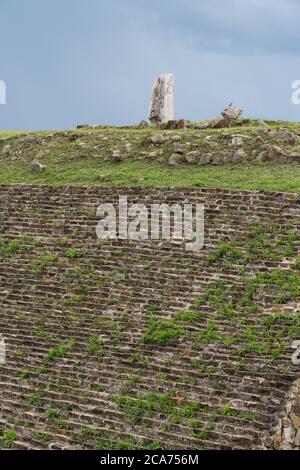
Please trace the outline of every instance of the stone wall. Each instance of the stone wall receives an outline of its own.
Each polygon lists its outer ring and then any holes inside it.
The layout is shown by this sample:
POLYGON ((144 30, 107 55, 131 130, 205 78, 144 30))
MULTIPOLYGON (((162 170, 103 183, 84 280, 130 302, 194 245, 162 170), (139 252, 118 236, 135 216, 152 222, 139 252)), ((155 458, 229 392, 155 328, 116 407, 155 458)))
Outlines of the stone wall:
POLYGON ((277 450, 300 450, 300 380, 298 379, 293 385, 288 394, 285 407, 280 414, 281 416, 275 430, 273 435, 267 446, 277 450))
MULTIPOLYGON (((2 185, 0 189, 0 294, 1 333, 7 344, 7 363, 0 368, 0 447, 19 449, 121 448, 218 449, 262 449, 288 445, 271 442, 276 426, 285 409, 287 397, 294 382, 299 379, 299 370, 291 361, 292 349, 289 342, 279 355, 257 352, 266 331, 263 321, 281 313, 288 328, 300 311, 296 297, 274 305, 276 286, 261 287, 254 296, 255 308, 246 312, 239 306, 246 280, 260 273, 271 273, 277 270, 290 271, 299 253, 299 237, 290 242, 290 230, 300 232, 300 197, 296 194, 248 191, 190 189, 17 186, 2 185), (187 252, 182 245, 158 241, 116 241, 98 242, 95 231, 98 220, 95 213, 99 204, 105 202, 118 203, 118 195, 128 195, 129 202, 205 203, 205 246, 198 252, 187 252), (243 264, 239 258, 210 258, 224 240, 240 243, 256 222, 268 227, 275 226, 274 251, 280 251, 277 258, 261 255, 243 264), (179 338, 166 344, 143 342, 143 336, 153 315, 162 321, 171 321, 181 328, 179 338), (199 308, 197 303, 208 291, 216 289, 216 282, 223 282, 226 302, 230 301, 237 311, 220 312, 215 301, 204 301, 199 308), (259 339, 250 349, 245 341, 255 329, 259 339)), ((288 441, 295 438, 289 422, 295 425, 298 407, 294 402, 288 408, 289 418, 283 418, 284 435, 288 441)), ((276 336, 281 330, 281 320, 270 324, 269 334, 276 336)), ((298 433, 293 446, 297 445, 298 433)))

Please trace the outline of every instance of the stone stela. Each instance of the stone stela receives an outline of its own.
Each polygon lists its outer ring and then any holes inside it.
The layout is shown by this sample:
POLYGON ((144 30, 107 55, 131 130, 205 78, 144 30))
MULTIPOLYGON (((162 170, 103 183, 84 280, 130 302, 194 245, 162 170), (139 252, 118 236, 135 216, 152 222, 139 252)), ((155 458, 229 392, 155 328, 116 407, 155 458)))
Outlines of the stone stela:
POLYGON ((149 119, 152 124, 165 123, 174 119, 174 75, 170 73, 164 73, 157 78, 153 86, 152 93, 149 110, 149 119))

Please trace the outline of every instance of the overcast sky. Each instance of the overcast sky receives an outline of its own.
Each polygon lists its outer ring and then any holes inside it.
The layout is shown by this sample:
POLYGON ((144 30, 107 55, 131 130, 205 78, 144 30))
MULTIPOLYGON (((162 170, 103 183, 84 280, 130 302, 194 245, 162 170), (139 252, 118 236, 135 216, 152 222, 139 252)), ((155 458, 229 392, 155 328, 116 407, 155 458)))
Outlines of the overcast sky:
POLYGON ((291 103, 291 82, 300 78, 300 0, 0 0, 0 79, 7 83, 7 105, 0 105, 0 129, 52 129, 73 128, 77 123, 104 124, 122 124, 135 123, 146 117, 152 84, 157 75, 164 72, 174 72, 176 81, 175 100, 175 113, 177 118, 200 120, 216 117, 229 102, 242 106, 246 117, 300 120, 300 107, 291 103))

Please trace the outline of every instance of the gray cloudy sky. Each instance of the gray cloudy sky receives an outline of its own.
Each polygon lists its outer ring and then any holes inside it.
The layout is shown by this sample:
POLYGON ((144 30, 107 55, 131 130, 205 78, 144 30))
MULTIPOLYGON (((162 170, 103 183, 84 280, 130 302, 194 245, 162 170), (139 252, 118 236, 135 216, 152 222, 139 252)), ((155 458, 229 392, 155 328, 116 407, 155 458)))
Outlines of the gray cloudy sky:
POLYGON ((174 72, 176 81, 176 117, 198 120, 215 117, 231 101, 245 109, 245 116, 280 119, 300 120, 300 107, 291 103, 291 82, 300 78, 300 0, 53 0, 0 0, 0 42, 1 46, 0 77, 7 84, 7 105, 0 105, 0 129, 50 129, 74 127, 78 122, 117 124, 134 123, 146 117, 152 83, 157 75, 164 72, 174 72))

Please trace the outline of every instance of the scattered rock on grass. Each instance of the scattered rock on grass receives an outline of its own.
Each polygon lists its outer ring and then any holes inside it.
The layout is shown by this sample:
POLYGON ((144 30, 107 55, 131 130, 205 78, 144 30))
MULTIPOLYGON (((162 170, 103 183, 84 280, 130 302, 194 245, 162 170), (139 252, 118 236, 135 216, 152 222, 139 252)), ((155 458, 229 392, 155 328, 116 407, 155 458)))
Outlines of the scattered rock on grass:
POLYGON ((290 131, 286 128, 283 128, 279 130, 279 136, 280 138, 285 144, 290 145, 294 145, 296 141, 296 137, 294 133, 290 131))
POLYGON ((170 158, 169 159, 169 165, 172 166, 176 166, 181 163, 182 163, 183 157, 181 154, 174 154, 176 153, 172 154, 170 158))
POLYGON ((183 154, 185 151, 185 147, 184 145, 177 142, 173 146, 173 151, 176 153, 183 154))
POLYGON ((221 113, 222 115, 225 119, 234 120, 238 119, 241 115, 242 115, 243 111, 241 108, 233 106, 232 103, 226 108, 225 108, 223 112, 221 113))
POLYGON ((120 150, 113 150, 111 159, 116 162, 118 162, 122 160, 123 158, 121 154, 120 150))
POLYGON ((287 155, 280 147, 273 145, 271 145, 269 149, 269 158, 273 160, 274 159, 285 157, 287 157, 287 155))
POLYGON ((260 146, 264 144, 265 142, 261 136, 256 136, 256 138, 255 136, 251 142, 252 145, 255 146, 260 146))
POLYGON ((210 126, 212 128, 218 129, 219 128, 226 128, 233 127, 234 125, 234 121, 231 120, 226 118, 220 118, 211 121, 210 126))
POLYGON ((5 154, 9 154, 11 149, 11 148, 10 144, 5 144, 2 150, 2 152, 5 154))
POLYGON ((33 170, 37 172, 41 172, 44 171, 45 167, 45 166, 40 163, 37 159, 35 159, 31 162, 31 166, 33 170))
POLYGON ((198 164, 201 165, 205 165, 210 163, 212 159, 212 156, 208 154, 206 155, 201 155, 198 160, 198 164))
POLYGON ((259 161, 264 161, 268 160, 269 156, 269 152, 266 150, 262 150, 264 151, 261 151, 258 155, 256 159, 259 161))
POLYGON ((269 128, 266 122, 262 120, 258 120, 257 122, 259 126, 261 131, 264 133, 268 133, 269 129, 269 128))
POLYGON ((233 160, 235 161, 239 161, 244 159, 248 156, 247 155, 244 149, 240 149, 236 151, 233 155, 233 160))
POLYGON ((164 126, 167 129, 186 129, 191 123, 191 121, 183 119, 178 119, 180 120, 171 120, 167 122, 164 126))
POLYGON ((198 151, 191 151, 186 154, 186 159, 187 163, 197 163, 200 156, 198 151))
POLYGON ((231 145, 236 147, 241 146, 243 145, 244 141, 245 140, 241 137, 235 136, 237 137, 233 137, 231 144, 231 145))
POLYGON ((162 144, 166 142, 167 138, 163 135, 159 134, 160 135, 155 135, 150 138, 150 139, 153 144, 162 144))
POLYGON ((138 125, 139 128, 142 129, 149 127, 148 121, 147 123, 145 120, 142 120, 138 125))

